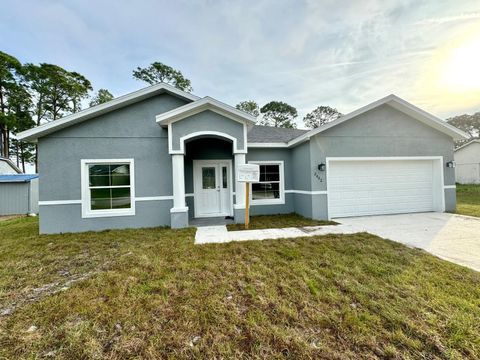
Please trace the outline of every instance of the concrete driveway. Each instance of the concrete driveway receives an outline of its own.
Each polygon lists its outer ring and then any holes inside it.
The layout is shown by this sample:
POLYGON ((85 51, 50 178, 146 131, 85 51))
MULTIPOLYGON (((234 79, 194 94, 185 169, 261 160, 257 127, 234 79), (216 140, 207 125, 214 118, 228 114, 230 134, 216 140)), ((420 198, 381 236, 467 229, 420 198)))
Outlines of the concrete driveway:
POLYGON ((480 218, 476 218, 444 213, 418 213, 414 214, 408 214, 360 217, 336 219, 339 223, 350 225, 375 235, 411 246, 423 249, 443 259, 480 271, 480 218))

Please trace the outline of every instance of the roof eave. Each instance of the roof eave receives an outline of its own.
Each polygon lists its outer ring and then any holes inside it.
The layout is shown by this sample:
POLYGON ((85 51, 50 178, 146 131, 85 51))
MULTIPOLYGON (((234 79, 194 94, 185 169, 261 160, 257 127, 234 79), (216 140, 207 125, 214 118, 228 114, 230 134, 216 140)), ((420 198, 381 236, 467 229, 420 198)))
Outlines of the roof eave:
POLYGON ((429 113, 413 105, 393 94, 389 95, 351 112, 327 124, 312 130, 290 141, 288 145, 294 145, 308 140, 309 138, 360 115, 380 106, 386 104, 398 110, 407 114, 437 130, 446 134, 456 140, 468 139, 469 137, 466 133, 429 113))
POLYGON ((107 113, 126 106, 165 92, 191 101, 195 101, 200 99, 198 96, 182 91, 170 85, 164 83, 160 83, 119 97, 105 103, 88 108, 79 112, 54 121, 22 132, 16 135, 19 140, 35 142, 39 138, 59 130, 81 122, 107 113))

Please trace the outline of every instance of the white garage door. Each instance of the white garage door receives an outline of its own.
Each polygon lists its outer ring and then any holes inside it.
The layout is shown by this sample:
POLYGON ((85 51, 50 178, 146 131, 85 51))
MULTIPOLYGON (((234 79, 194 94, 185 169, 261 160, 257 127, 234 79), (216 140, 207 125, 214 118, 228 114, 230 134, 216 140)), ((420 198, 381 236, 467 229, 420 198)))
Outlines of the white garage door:
POLYGON ((428 160, 367 160, 343 161, 330 159, 328 171, 328 209, 330 218, 354 216, 436 211, 440 210, 440 205, 443 189, 438 186, 444 183, 441 179, 440 161, 428 160))

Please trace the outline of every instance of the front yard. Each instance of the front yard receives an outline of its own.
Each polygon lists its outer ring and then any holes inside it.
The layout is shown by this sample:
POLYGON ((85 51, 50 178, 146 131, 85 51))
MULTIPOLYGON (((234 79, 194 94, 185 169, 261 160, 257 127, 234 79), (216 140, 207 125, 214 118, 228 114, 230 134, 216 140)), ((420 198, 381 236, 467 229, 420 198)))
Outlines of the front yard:
POLYGON ((0 222, 0 314, 0 358, 12 359, 31 358, 77 359, 94 358, 124 359, 129 358, 369 358, 480 358, 480 274, 413 249, 366 234, 193 246, 194 229, 174 230, 162 228, 48 236, 37 236, 37 219, 22 218, 0 222))

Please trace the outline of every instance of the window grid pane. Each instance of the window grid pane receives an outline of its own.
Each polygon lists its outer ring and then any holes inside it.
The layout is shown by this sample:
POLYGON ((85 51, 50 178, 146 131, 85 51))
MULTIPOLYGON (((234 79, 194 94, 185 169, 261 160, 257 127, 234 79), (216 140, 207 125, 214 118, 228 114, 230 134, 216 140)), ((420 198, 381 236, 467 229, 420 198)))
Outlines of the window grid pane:
POLYGON ((260 181, 252 184, 252 200, 271 200, 280 199, 280 184, 281 180, 280 175, 280 164, 259 164, 260 172, 260 181))
POLYGON ((95 164, 93 165, 88 165, 89 175, 90 201, 90 206, 91 210, 100 210, 127 209, 131 208, 130 170, 130 164, 95 164))

